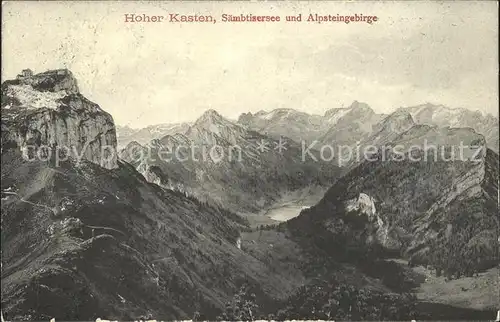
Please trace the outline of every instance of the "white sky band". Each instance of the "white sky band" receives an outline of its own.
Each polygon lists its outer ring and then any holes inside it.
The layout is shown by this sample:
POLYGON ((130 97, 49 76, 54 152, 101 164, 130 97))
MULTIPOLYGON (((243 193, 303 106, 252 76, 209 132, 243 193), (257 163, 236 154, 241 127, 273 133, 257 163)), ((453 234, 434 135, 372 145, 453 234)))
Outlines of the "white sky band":
POLYGON ((193 121, 208 108, 214 108, 224 116, 235 119, 242 113, 286 107, 318 114, 335 107, 345 107, 355 100, 367 102, 377 113, 389 113, 401 106, 412 106, 428 102, 452 107, 462 107, 498 115, 498 10, 496 2, 412 2, 411 7, 402 2, 326 2, 264 2, 260 3, 242 2, 7 2, 3 4, 3 79, 13 79, 23 68, 30 68, 36 73, 51 69, 68 68, 74 73, 82 93, 114 116, 116 124, 142 127, 151 124, 193 121), (257 16, 281 16, 280 23, 162 23, 137 24, 124 22, 124 13, 144 13, 168 18, 169 14, 213 16, 219 21, 222 14, 250 13, 257 16), (332 13, 346 16, 359 15, 379 17, 377 23, 304 23, 310 14, 327 15, 332 13), (284 17, 302 15, 302 23, 287 23, 284 17))

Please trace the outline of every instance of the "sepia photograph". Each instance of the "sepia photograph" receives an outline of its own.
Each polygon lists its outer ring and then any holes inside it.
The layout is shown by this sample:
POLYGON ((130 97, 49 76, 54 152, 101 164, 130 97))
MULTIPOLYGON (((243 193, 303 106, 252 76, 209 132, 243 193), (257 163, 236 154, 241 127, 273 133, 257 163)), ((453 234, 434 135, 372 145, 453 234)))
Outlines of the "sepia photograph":
POLYGON ((1 321, 422 321, 500 321, 499 100, 498 1, 366 1, 2 1, 1 112, 1 321))

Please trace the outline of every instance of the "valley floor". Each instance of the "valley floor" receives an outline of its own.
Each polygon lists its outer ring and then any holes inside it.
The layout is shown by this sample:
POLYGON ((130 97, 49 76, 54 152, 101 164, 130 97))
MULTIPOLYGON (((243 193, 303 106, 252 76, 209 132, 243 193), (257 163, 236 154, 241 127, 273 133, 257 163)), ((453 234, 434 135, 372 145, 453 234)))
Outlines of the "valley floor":
MULTIPOLYGON (((435 272, 422 266, 417 266, 412 269, 422 278, 421 284, 413 292, 421 302, 426 302, 429 306, 431 303, 447 305, 457 308, 490 311, 496 311, 500 305, 499 301, 500 279, 500 267, 494 267, 474 277, 464 277, 459 279, 446 281, 446 277, 436 277, 435 272)), ((404 265, 408 265, 405 260, 398 259, 394 261, 404 265)))
POLYGON ((437 303, 447 304, 458 307, 468 308, 482 310, 492 310, 498 308, 499 304, 500 276, 499 267, 493 268, 474 277, 467 277, 456 280, 445 281, 445 277, 437 277, 428 270, 422 267, 416 267, 415 270, 420 273, 425 274, 426 280, 416 291, 417 298, 423 301, 437 303))
POLYGON ((239 215, 247 219, 249 222, 251 228, 257 228, 262 225, 272 225, 289 220, 299 215, 301 211, 318 203, 324 195, 326 191, 325 187, 313 186, 315 187, 310 187, 286 194, 282 196, 281 200, 270 206, 264 208, 257 213, 239 213, 239 215))
POLYGON ((257 228, 262 225, 272 225, 289 220, 293 218, 298 216, 302 210, 307 208, 312 205, 304 205, 298 202, 296 203, 284 203, 278 204, 267 210, 263 213, 255 214, 240 214, 248 220, 251 228, 257 228))
POLYGON ((266 216, 274 220, 281 222, 289 220, 299 215, 301 211, 302 210, 308 208, 308 206, 294 205, 285 205, 280 207, 271 209, 266 213, 266 216))

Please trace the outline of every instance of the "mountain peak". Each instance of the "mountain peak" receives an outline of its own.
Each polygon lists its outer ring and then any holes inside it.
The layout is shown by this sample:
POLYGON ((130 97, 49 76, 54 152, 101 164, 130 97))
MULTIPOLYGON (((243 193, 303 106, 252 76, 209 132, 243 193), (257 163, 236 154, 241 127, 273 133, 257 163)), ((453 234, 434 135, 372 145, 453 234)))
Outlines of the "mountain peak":
POLYGON ((374 113, 374 112, 368 104, 363 102, 360 102, 356 100, 354 100, 349 107, 352 111, 357 111, 366 113, 370 113, 370 114, 374 113))
POLYGON ((15 79, 5 81, 2 85, 2 140, 23 151, 29 146, 40 148, 44 146, 73 148, 77 155, 69 155, 77 160, 85 159, 109 169, 117 168, 116 151, 116 130, 112 116, 101 109, 99 105, 95 104, 79 94, 77 82, 72 73, 66 69, 51 70, 33 75, 31 70, 25 69, 15 79))
POLYGON ((390 118, 412 118, 411 114, 409 111, 402 109, 397 109, 392 113, 388 115, 387 119, 390 118))
POLYGON ((254 115, 257 117, 263 120, 268 121, 277 121, 281 119, 303 115, 307 115, 303 112, 302 112, 289 108, 278 108, 268 112, 266 112, 262 111, 254 115))
POLYGON ((364 120, 373 118, 376 113, 372 110, 368 104, 354 100, 349 107, 335 108, 326 111, 324 116, 327 120, 330 125, 334 125, 338 123, 342 119, 351 121, 356 120, 364 120))
POLYGON ((223 118, 216 110, 212 109, 209 109, 205 111, 199 119, 221 119, 223 118))
POLYGON ((381 126, 384 130, 388 130, 397 133, 401 133, 411 128, 415 123, 411 115, 408 111, 399 109, 394 112, 388 116, 381 122, 381 126))
POLYGON ((213 109, 208 109, 197 119, 193 125, 195 127, 200 127, 205 128, 208 126, 214 125, 216 126, 229 122, 221 115, 216 111, 213 109))
POLYGON ((222 126, 224 125, 226 126, 230 124, 231 122, 227 120, 221 115, 216 111, 213 109, 208 109, 197 119, 193 125, 194 127, 201 128, 205 128, 205 129, 222 126))
POLYGON ((195 123, 186 131, 186 135, 188 138, 196 140, 209 141, 213 144, 213 134, 221 137, 230 142, 234 142, 236 136, 240 136, 237 133, 245 132, 242 127, 226 119, 213 109, 209 109, 203 113, 203 115, 197 119, 195 123))
POLYGON ((62 69, 50 70, 37 74, 33 74, 31 70, 27 69, 20 73, 15 80, 11 81, 14 85, 28 85, 37 91, 46 92, 54 92, 65 91, 76 94, 80 92, 79 91, 76 79, 71 71, 67 69, 62 69))
POLYGON ((324 115, 325 118, 333 118, 334 123, 340 118, 348 114, 353 113, 357 115, 365 115, 363 114, 370 115, 375 114, 368 104, 354 100, 349 107, 335 108, 326 111, 324 115))

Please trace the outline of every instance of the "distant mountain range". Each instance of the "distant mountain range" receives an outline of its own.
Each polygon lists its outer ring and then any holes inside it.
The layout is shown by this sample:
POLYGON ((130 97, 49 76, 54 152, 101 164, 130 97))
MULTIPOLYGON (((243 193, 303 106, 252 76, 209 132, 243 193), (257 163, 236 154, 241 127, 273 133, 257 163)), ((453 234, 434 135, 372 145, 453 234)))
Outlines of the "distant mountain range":
MULTIPOLYGON (((254 114, 250 113, 242 113, 236 122, 249 129, 278 140, 280 136, 287 137, 299 143, 303 141, 310 142, 317 140, 325 144, 352 145, 358 142, 367 140, 373 133, 377 124, 389 115, 375 113, 366 103, 354 101, 348 108, 334 108, 326 111, 324 115, 317 115, 291 109, 282 108, 273 110, 269 112, 261 111, 254 114)), ((445 106, 428 103, 411 107, 402 107, 398 109, 410 114, 415 124, 430 125, 441 127, 462 128, 467 127, 472 128, 485 137, 488 147, 494 151, 499 152, 499 119, 491 115, 485 115, 477 111, 473 111, 463 108, 449 108, 445 106)), ((178 133, 185 134, 192 123, 169 123, 165 124, 154 125, 139 129, 117 126, 118 147, 122 148, 133 141, 143 144, 148 144, 151 140, 178 133)))
POLYGON ((161 138, 167 135, 172 135, 178 133, 184 133, 189 128, 190 124, 188 123, 173 123, 171 124, 167 123, 163 124, 151 125, 144 128, 136 129, 131 128, 127 126, 116 126, 117 140, 118 148, 122 148, 126 146, 129 142, 135 141, 140 144, 144 144, 148 143, 152 140, 161 138))
POLYGON ((159 139, 152 140, 149 144, 142 145, 137 142, 131 142, 120 153, 120 157, 133 165, 150 180, 162 186, 183 191, 203 200, 214 202, 239 213, 256 212, 277 203, 283 198, 313 186, 329 187, 340 174, 338 166, 333 162, 314 162, 313 159, 302 160, 301 146, 290 139, 283 137, 275 139, 248 129, 225 118, 213 110, 208 110, 182 134, 167 135, 159 139), (168 159, 159 157, 162 151, 171 153, 168 159), (176 150, 181 155, 176 155, 176 150))
MULTIPOLYGON (((367 156, 353 156, 353 151, 399 144, 410 148, 410 143, 422 147, 426 144, 448 145, 455 144, 455 148, 466 142, 488 146, 494 151, 499 130, 494 118, 463 109, 450 109, 429 104, 408 108, 401 108, 388 115, 377 114, 365 103, 355 101, 349 107, 328 110, 323 117, 289 109, 279 109, 269 112, 243 113, 236 122, 226 119, 214 110, 208 110, 197 120, 191 124, 154 126, 158 138, 146 143, 131 141, 120 153, 120 158, 131 163, 149 180, 167 188, 180 190, 203 200, 213 202, 239 213, 254 213, 273 206, 293 195, 297 195, 313 186, 320 187, 320 191, 361 162, 367 156), (216 163, 208 152, 216 145, 225 156, 216 163), (165 148, 171 155, 177 148, 181 156, 164 160, 159 156, 165 148), (281 140, 286 141, 286 148, 279 153, 275 150, 281 140), (311 157, 304 152, 310 146, 311 157), (239 155, 241 160, 228 159, 239 155), (169 133, 161 138, 161 133, 169 133)), ((152 133, 151 127, 133 133, 152 133)), ((130 138, 134 135, 124 136, 130 138)))
MULTIPOLYGON (((388 115, 375 113, 367 104, 356 101, 346 108, 335 108, 327 111, 324 116, 312 115, 303 112, 290 109, 279 109, 268 112, 261 111, 255 114, 245 113, 240 116, 239 123, 262 133, 268 133, 273 136, 287 136, 299 142, 303 140, 310 142, 316 140, 325 144, 348 145, 353 145, 360 141, 366 141, 371 134, 375 131, 378 123, 384 120, 388 115)), ((441 127, 461 128, 466 127, 472 128, 484 136, 489 148, 498 153, 499 122, 498 118, 465 109, 453 109, 440 105, 425 104, 417 106, 398 109, 410 114, 416 124, 431 125, 441 127)))
POLYGON ((488 147, 498 153, 499 151, 499 119, 490 114, 484 115, 481 112, 458 108, 453 109, 440 105, 434 105, 430 103, 413 107, 402 108, 410 113, 417 124, 435 125, 440 127, 463 128, 471 128, 485 137, 488 147))

